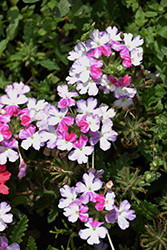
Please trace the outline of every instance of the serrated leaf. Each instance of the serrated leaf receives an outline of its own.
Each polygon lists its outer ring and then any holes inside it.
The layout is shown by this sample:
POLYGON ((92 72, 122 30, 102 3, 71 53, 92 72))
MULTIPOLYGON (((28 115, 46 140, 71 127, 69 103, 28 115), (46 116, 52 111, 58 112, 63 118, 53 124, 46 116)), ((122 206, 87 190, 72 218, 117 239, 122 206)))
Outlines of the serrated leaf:
POLYGON ((54 204, 53 204, 49 213, 48 217, 47 218, 47 222, 50 223, 54 221, 55 221, 56 217, 58 216, 59 212, 58 208, 57 207, 57 203, 56 205, 54 204))
POLYGON ((28 219, 26 215, 25 214, 15 226, 14 229, 9 237, 11 242, 14 243, 18 243, 19 245, 22 241, 22 237, 26 234, 24 233, 27 229, 28 225, 28 219))
POLYGON ((32 236, 29 236, 27 245, 26 250, 37 250, 37 247, 35 241, 32 236))
POLYGON ((159 214, 161 212, 158 210, 158 206, 154 204, 150 203, 152 202, 148 202, 145 200, 143 201, 141 201, 140 208, 141 211, 147 219, 152 220, 152 216, 153 217, 159 214))
POLYGON ((166 26, 162 27, 162 28, 158 30, 157 34, 158 34, 163 37, 167 39, 167 26, 166 26))
POLYGON ((39 61, 40 65, 48 69, 49 70, 59 70, 60 69, 58 65, 54 62, 48 59, 47 60, 39 61))

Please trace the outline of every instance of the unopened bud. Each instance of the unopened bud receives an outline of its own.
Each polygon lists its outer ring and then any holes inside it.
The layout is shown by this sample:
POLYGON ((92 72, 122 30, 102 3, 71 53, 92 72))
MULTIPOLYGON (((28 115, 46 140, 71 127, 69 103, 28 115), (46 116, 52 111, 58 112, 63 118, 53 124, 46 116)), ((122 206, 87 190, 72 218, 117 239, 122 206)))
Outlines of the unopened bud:
POLYGON ((106 189, 109 190, 111 189, 113 185, 114 185, 112 181, 111 180, 107 182, 105 186, 106 189))

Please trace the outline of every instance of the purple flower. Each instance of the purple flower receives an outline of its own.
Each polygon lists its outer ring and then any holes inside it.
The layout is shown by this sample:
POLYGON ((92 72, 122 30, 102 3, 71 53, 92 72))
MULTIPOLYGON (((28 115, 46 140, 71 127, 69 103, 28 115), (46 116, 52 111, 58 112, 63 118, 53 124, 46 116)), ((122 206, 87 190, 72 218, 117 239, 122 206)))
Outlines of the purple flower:
POLYGON ((124 230, 129 227, 129 223, 128 220, 132 221, 132 220, 136 218, 135 212, 134 210, 130 210, 131 205, 130 204, 127 200, 125 200, 121 202, 119 209, 115 206, 114 207, 110 212, 106 214, 105 218, 108 223, 114 223, 117 219, 117 222, 119 226, 122 230, 124 230))
POLYGON ((119 209, 117 209, 117 214, 118 218, 117 219, 119 227, 123 230, 124 230, 129 227, 129 221, 128 223, 127 219, 131 221, 136 218, 135 212, 134 210, 130 210, 131 205, 130 204, 127 200, 125 200, 121 202, 119 209))
POLYGON ((114 94, 117 99, 122 98, 133 98, 135 96, 136 92, 137 91, 133 88, 123 87, 117 87, 114 92, 114 94))
POLYGON ((108 124, 104 124, 102 127, 101 132, 97 131, 96 132, 92 132, 92 131, 89 133, 91 137, 90 139, 90 143, 91 145, 95 145, 99 140, 100 142, 100 148, 105 151, 109 149, 111 145, 112 144, 108 141, 112 141, 114 142, 116 140, 118 133, 113 130, 112 130, 111 126, 108 126, 108 124))
POLYGON ((22 158, 20 160, 19 171, 18 178, 21 179, 26 176, 26 172, 27 166, 22 158))
POLYGON ((5 202, 1 202, 0 205, 0 232, 4 231, 7 226, 6 222, 7 223, 11 223, 13 220, 13 214, 9 213, 10 214, 6 214, 11 210, 11 206, 5 202))
POLYGON ((85 222, 86 229, 83 229, 79 231, 79 235, 81 238, 82 239, 86 240, 87 238, 87 243, 91 245, 95 244, 99 244, 100 242, 99 238, 105 238, 107 233, 107 229, 105 227, 101 226, 103 223, 104 222, 93 221, 93 218, 89 218, 88 222, 86 224, 85 222))
POLYGON ((76 192, 78 193, 82 193, 82 194, 80 198, 83 204, 87 204, 89 201, 90 199, 92 202, 96 202, 96 199, 95 199, 97 195, 95 192, 95 191, 99 190, 102 186, 103 185, 101 180, 97 178, 96 179, 94 174, 90 172, 89 174, 85 173, 83 176, 84 183, 80 182, 76 183, 76 192))
POLYGON ((108 244, 103 242, 101 239, 99 244, 95 244, 93 250, 106 250, 108 248, 108 244))
POLYGON ((0 237, 0 250, 20 250, 20 246, 16 243, 12 243, 12 244, 8 246, 8 240, 5 236, 1 236, 3 237, 0 237))

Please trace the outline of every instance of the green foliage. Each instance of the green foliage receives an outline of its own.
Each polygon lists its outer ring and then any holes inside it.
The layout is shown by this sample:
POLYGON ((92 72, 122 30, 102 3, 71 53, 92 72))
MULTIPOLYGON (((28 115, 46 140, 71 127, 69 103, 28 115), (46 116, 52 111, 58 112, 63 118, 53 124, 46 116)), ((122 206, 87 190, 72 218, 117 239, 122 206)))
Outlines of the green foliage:
POLYGON ((21 243, 23 239, 21 238, 24 236, 28 226, 28 219, 26 215, 25 214, 15 226, 14 229, 11 234, 9 238, 11 239, 9 240, 13 243, 17 243, 19 244, 21 243))
POLYGON ((37 247, 35 241, 32 236, 29 236, 27 245, 26 250, 37 250, 37 247))
POLYGON ((149 250, 155 249, 160 250, 166 249, 167 247, 167 234, 166 230, 167 222, 163 219, 165 218, 157 218, 157 220, 153 220, 153 225, 146 225, 145 227, 146 233, 142 235, 141 236, 141 245, 144 249, 149 250))

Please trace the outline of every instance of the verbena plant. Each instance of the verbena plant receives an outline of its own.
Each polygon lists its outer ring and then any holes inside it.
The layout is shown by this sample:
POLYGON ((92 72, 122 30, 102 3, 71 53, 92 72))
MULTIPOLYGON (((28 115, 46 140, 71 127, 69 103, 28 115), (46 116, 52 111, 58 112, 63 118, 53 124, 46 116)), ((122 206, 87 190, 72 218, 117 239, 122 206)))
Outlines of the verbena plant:
POLYGON ((1 215, 0 228, 1 232, 0 245, 2 249, 82 249, 139 249, 166 249, 166 156, 166 51, 166 12, 167 6, 166 1, 111 1, 74 1, 64 0, 56 1, 23 0, 1 1, 0 42, 0 87, 2 91, 0 102, 0 205, 1 215))

